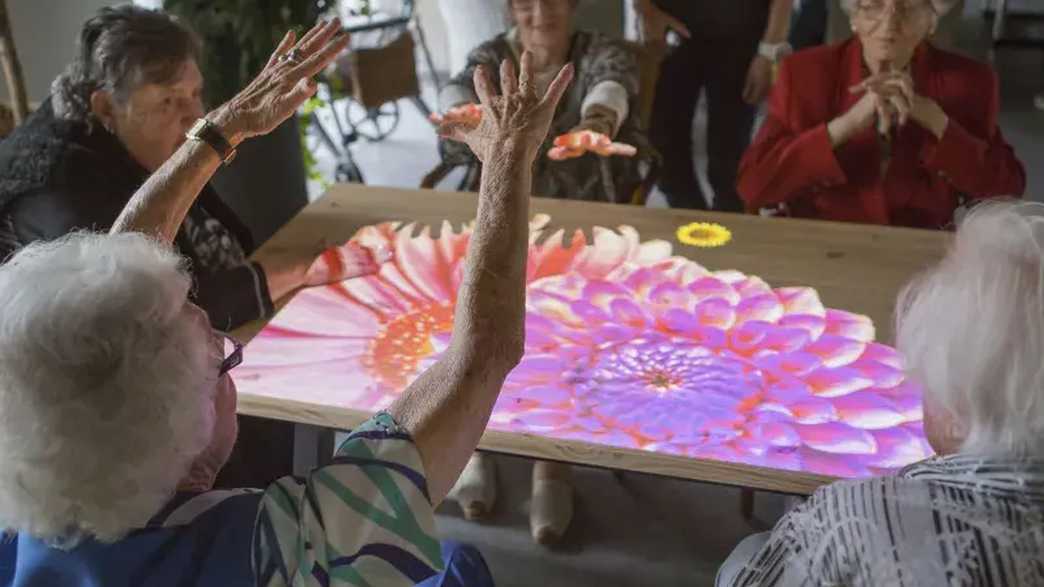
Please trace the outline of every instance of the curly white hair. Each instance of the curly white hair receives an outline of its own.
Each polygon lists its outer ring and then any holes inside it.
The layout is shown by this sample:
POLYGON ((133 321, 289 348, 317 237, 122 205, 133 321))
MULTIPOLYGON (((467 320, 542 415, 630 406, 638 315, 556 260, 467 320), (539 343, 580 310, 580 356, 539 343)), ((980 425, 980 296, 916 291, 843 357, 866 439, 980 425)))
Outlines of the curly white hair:
POLYGON ((1044 455, 1044 260, 1044 204, 999 202, 978 205, 962 221, 951 250, 940 264, 912 282, 901 294, 897 314, 897 343, 913 376, 925 386, 926 400, 949 415, 955 439, 963 442, 962 451, 984 454, 1044 455))
POLYGON ((0 529, 30 534, 60 547, 72 547, 88 536, 108 543, 120 539, 131 529, 143 526, 169 499, 195 457, 203 451, 212 437, 214 421, 213 390, 218 373, 209 373, 214 352, 207 343, 205 321, 185 320, 185 305, 191 282, 181 258, 168 247, 138 234, 107 235, 76 233, 53 242, 27 246, 0 268, 0 471, 0 529))

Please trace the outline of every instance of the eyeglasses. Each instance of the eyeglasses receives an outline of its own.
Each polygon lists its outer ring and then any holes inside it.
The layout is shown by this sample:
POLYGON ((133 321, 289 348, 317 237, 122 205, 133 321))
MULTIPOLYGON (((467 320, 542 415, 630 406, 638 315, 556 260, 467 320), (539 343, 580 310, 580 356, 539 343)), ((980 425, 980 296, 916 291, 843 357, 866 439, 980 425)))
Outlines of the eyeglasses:
POLYGON ((857 4, 857 10, 866 17, 872 20, 882 20, 888 13, 890 7, 893 10, 897 19, 901 21, 908 17, 917 16, 921 16, 934 9, 928 1, 924 0, 914 0, 889 2, 885 0, 865 0, 857 4))
POLYGON ((244 345, 229 335, 220 331, 214 330, 215 337, 222 343, 222 355, 223 359, 219 371, 219 376, 223 376, 242 363, 243 359, 243 349, 244 345))
POLYGON ((571 3, 567 0, 514 0, 513 7, 520 12, 525 13, 530 13, 534 11, 539 3, 544 10, 556 10, 563 11, 571 7, 571 3))

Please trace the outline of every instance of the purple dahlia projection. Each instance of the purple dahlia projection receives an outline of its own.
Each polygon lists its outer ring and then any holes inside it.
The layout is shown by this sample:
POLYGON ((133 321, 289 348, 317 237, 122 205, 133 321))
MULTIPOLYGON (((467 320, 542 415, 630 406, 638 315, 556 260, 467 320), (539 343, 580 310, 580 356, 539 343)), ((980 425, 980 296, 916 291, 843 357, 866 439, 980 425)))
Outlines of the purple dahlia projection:
MULTIPOLYGON (((562 232, 546 235, 547 217, 537 217, 532 226, 528 278, 527 355, 511 375, 497 405, 490 427, 628 448, 843 477, 858 477, 888 471, 927 457, 931 453, 922 433, 920 391, 905 379, 895 350, 874 342, 874 325, 865 317, 824 307, 813 288, 772 288, 761 279, 735 271, 710 271, 692 261, 673 256, 666 241, 641 242, 634 228, 595 229, 590 244, 579 230, 564 248, 562 232)), ((378 275, 301 292, 249 346, 245 364, 236 373, 241 392, 363 410, 385 408, 447 345, 471 227, 455 232, 446 224, 436 239, 427 230, 414 237, 414 227, 385 224, 362 229, 353 240, 368 245, 385 245, 395 254, 378 275)))

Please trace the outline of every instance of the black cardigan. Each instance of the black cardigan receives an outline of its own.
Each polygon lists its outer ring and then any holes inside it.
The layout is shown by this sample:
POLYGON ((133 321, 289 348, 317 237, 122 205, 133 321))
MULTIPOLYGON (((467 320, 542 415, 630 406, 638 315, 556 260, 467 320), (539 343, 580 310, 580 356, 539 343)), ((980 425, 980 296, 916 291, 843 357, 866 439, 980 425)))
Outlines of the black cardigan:
MULTIPOLYGON (((132 196, 150 175, 133 158, 118 139, 106 131, 91 132, 85 123, 56 118, 49 99, 26 122, 0 143, 0 259, 5 259, 19 248, 33 241, 55 239, 77 229, 104 231, 109 229, 132 196)), ((215 270, 202 266, 183 227, 174 241, 180 252, 189 259, 194 283, 192 299, 207 312, 214 327, 227 330, 272 313, 273 309, 264 273, 259 265, 251 264, 231 269, 215 270)), ((249 256, 253 250, 252 238, 246 228, 208 184, 194 205, 222 224, 249 256)))

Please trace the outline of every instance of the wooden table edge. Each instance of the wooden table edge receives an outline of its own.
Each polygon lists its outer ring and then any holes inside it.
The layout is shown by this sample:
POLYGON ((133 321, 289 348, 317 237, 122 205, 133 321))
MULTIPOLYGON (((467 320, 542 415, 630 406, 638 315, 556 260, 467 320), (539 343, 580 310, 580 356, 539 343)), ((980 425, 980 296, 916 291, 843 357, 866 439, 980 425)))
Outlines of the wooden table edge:
MULTIPOLYGON (((819 488, 839 480, 834 477, 682 456, 661 454, 637 449, 620 448, 577 441, 554 439, 527 433, 487 430, 478 447, 486 451, 620 471, 637 473, 795 495, 809 495, 819 488)), ((339 430, 350 430, 368 420, 373 414, 348 408, 337 408, 293 400, 241 393, 238 399, 239 414, 339 430)))

